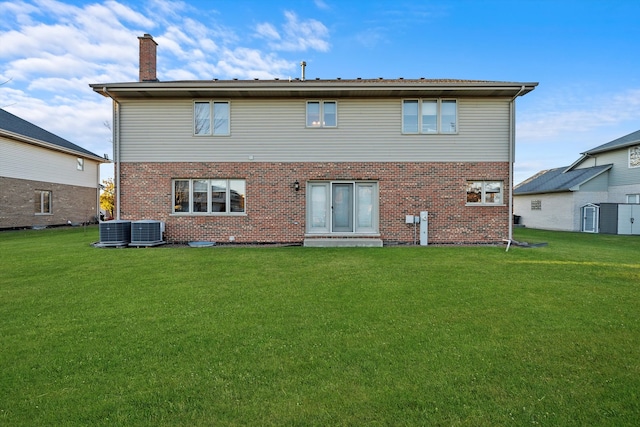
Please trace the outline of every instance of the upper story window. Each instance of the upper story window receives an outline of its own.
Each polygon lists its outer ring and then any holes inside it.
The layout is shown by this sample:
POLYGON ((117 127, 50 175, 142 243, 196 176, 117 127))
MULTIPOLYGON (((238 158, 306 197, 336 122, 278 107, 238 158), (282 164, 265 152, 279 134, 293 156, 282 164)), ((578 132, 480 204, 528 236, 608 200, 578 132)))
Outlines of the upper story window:
POLYGON ((52 214, 52 192, 44 190, 36 190, 34 194, 34 202, 35 214, 52 214))
POLYGON ((631 147, 629 150, 629 167, 631 168, 640 167, 640 146, 635 146, 637 147, 631 147))
POLYGON ((201 136, 224 136, 230 134, 230 103, 227 101, 196 101, 194 104, 194 134, 201 136))
POLYGON ((307 101, 306 108, 306 126, 314 128, 329 127, 337 127, 337 101, 307 101))
POLYGON ((82 171, 84 170, 84 159, 82 158, 77 158, 77 170, 82 171))
POLYGON ((246 192, 246 181, 243 179, 177 179, 173 181, 173 213, 188 214, 232 214, 245 212, 246 192))
POLYGON ((402 102, 402 132, 406 134, 453 134, 457 133, 457 100, 447 99, 409 99, 402 102))
POLYGON ((470 205, 499 205, 503 204, 503 183, 500 181, 467 181, 467 198, 466 203, 470 205))

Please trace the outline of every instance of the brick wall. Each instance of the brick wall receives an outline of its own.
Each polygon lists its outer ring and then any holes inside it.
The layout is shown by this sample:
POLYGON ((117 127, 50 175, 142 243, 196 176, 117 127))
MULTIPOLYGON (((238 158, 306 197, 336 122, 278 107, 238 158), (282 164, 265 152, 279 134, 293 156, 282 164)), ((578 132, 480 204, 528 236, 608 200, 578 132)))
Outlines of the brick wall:
POLYGON ((0 228, 19 228, 37 226, 50 226, 67 224, 67 220, 73 223, 81 223, 94 218, 97 214, 96 210, 98 189, 82 187, 3 177, 0 177, 0 228), (52 214, 35 215, 35 206, 34 193, 37 190, 52 191, 52 214))
POLYGON ((496 243, 507 237, 511 216, 506 206, 466 206, 466 181, 471 180, 500 180, 504 182, 504 197, 506 202, 508 191, 508 162, 476 163, 439 162, 429 163, 310 163, 247 163, 122 163, 121 219, 131 221, 146 219, 160 220, 166 223, 165 238, 170 241, 189 241, 204 240, 227 242, 232 235, 237 242, 302 242, 305 234, 305 186, 307 180, 376 180, 379 184, 379 219, 380 237, 387 243, 414 243, 414 225, 405 223, 405 215, 417 215, 424 210, 429 210, 429 243, 496 243), (172 216, 172 182, 173 178, 246 178, 246 216, 172 216), (292 184, 297 180, 300 184, 300 191, 295 191, 292 184))

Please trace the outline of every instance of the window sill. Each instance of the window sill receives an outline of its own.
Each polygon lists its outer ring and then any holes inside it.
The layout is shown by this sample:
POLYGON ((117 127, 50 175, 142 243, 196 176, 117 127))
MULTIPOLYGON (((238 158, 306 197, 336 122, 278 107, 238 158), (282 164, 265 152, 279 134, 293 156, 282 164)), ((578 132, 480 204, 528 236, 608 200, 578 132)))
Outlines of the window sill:
POLYGON ((466 203, 465 206, 470 207, 475 207, 473 206, 480 207, 504 207, 508 205, 504 204, 501 204, 477 203, 466 203))
POLYGON ((348 237, 380 237, 380 233, 376 232, 367 233, 363 232, 344 232, 338 233, 322 232, 316 233, 306 232, 304 236, 307 237, 343 238, 348 237))
POLYGON ((170 214, 170 216, 175 217, 244 217, 249 216, 244 212, 220 213, 183 213, 175 212, 170 214))

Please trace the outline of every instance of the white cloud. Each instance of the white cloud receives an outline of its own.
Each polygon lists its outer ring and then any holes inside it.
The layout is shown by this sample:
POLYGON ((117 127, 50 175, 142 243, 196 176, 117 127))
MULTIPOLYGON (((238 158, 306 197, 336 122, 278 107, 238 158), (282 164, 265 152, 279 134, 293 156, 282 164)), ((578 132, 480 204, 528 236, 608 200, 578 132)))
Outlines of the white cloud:
POLYGON ((310 49, 324 52, 328 51, 330 46, 327 40, 329 36, 329 31, 326 26, 319 21, 313 19, 299 20, 297 15, 294 12, 288 11, 284 13, 286 21, 282 28, 282 33, 278 32, 274 26, 268 23, 261 23, 256 28, 256 36, 270 40, 269 45, 273 50, 288 51, 305 51, 310 49))
POLYGON ((314 4, 315 4, 317 8, 325 10, 329 10, 330 8, 330 7, 325 1, 321 0, 314 0, 314 4))
POLYGON ((216 65, 213 71, 217 73, 216 77, 230 76, 241 79, 248 78, 270 79, 276 76, 282 76, 284 72, 296 66, 294 62, 282 59, 272 54, 264 54, 258 50, 246 48, 237 48, 232 50, 226 49, 222 54, 222 58, 216 65))
POLYGON ((613 126, 631 120, 640 120, 640 89, 632 89, 622 93, 592 98, 585 102, 577 104, 571 104, 559 100, 555 106, 551 103, 547 102, 544 109, 528 112, 523 115, 523 120, 519 121, 517 131, 520 140, 535 141, 547 141, 551 138, 556 138, 563 135, 588 133, 596 129, 613 126))
POLYGON ((256 26, 256 31, 258 36, 269 39, 274 40, 280 40, 280 35, 276 29, 272 24, 268 23, 261 23, 256 26))

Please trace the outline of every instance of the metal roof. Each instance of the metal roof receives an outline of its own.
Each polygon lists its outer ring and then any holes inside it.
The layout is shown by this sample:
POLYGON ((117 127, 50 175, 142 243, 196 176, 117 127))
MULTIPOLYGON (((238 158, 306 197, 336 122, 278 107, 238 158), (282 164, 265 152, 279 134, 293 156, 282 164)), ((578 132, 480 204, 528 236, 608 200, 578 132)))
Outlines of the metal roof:
POLYGON ((640 130, 634 132, 589 150, 582 154, 594 154, 613 150, 623 148, 634 145, 640 144, 640 130))
POLYGON ((377 98, 394 97, 511 97, 524 95, 534 89, 539 83, 500 82, 473 80, 432 79, 379 79, 340 79, 324 80, 320 79, 308 80, 293 79, 289 80, 216 80, 113 83, 98 83, 89 85, 94 91, 115 99, 130 98, 220 97, 233 98, 274 98, 343 97, 377 98))
POLYGON ((25 142, 45 147, 51 149, 68 152, 84 157, 90 158, 104 162, 109 161, 73 143, 39 127, 0 108, 0 135, 25 142))
POLYGON ((514 195, 534 194, 545 193, 575 191, 579 189, 579 186, 589 181, 610 169, 614 165, 609 164, 605 165, 567 171, 567 167, 562 167, 543 171, 522 182, 514 188, 514 195))

